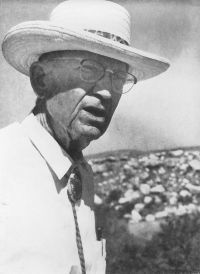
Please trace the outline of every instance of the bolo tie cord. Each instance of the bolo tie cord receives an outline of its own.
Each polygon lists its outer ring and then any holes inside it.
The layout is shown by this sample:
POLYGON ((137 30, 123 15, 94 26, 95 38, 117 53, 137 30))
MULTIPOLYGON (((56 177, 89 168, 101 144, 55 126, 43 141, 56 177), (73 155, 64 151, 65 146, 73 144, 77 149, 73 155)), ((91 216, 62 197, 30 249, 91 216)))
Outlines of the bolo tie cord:
POLYGON ((76 233, 76 241, 78 252, 80 262, 82 273, 82 274, 86 274, 85 261, 83 248, 80 231, 78 223, 78 220, 76 210, 75 203, 81 199, 82 193, 82 184, 80 174, 77 168, 75 168, 71 174, 68 180, 68 184, 67 193, 69 200, 71 203, 74 218, 76 233))

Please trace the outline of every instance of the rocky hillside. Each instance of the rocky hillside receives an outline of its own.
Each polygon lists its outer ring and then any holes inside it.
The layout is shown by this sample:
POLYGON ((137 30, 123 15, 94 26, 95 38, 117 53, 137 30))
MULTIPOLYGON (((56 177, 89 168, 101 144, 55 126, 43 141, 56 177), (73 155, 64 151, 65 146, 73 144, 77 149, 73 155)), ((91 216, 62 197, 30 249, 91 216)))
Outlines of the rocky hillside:
POLYGON ((95 202, 99 204, 103 203, 114 209, 118 212, 120 217, 126 218, 131 222, 136 223, 142 221, 152 221, 164 218, 171 215, 182 215, 199 210, 200 206, 200 150, 174 150, 172 151, 167 151, 152 153, 144 155, 138 155, 132 151, 124 151, 95 156, 91 156, 89 160, 94 172, 96 193, 95 202))

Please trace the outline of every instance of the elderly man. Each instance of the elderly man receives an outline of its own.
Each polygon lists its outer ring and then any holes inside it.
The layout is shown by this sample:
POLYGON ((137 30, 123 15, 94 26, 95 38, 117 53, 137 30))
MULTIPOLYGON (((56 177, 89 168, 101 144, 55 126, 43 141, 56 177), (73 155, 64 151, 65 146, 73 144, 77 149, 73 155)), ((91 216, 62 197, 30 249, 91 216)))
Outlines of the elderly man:
POLYGON ((3 53, 7 61, 20 72, 30 76, 31 85, 37 96, 36 104, 32 112, 26 117, 22 123, 15 123, 0 131, 0 273, 7 274, 53 274, 80 273, 101 274, 105 273, 105 241, 96 237, 94 214, 94 191, 91 167, 83 159, 82 150, 94 140, 99 138, 106 130, 123 92, 129 91, 136 82, 152 77, 166 70, 169 65, 165 60, 148 54, 130 47, 130 20, 128 12, 117 4, 107 1, 74 1, 70 0, 62 3, 53 10, 49 21, 34 21, 22 23, 11 29, 5 37, 2 45, 3 53))

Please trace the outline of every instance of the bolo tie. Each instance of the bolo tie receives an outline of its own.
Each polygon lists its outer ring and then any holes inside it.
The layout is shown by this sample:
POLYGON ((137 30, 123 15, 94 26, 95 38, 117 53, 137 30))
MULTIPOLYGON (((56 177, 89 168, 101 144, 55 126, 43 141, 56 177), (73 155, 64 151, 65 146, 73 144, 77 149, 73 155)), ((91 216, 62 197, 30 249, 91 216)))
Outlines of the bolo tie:
POLYGON ((74 218, 76 233, 76 241, 78 252, 80 262, 82 273, 82 274, 86 274, 85 261, 81 236, 79 228, 77 215, 75 205, 78 201, 80 201, 82 194, 82 185, 80 173, 77 167, 75 167, 72 171, 70 175, 68 180, 67 191, 68 198, 71 204, 74 218))

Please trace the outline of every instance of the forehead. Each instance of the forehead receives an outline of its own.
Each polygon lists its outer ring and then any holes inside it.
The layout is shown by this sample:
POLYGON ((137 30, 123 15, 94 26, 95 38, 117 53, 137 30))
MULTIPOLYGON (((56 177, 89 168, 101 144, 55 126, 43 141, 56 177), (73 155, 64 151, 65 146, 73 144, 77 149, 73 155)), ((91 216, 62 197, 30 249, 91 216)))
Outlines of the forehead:
POLYGON ((59 51, 47 53, 43 54, 39 59, 40 61, 45 62, 68 62, 66 61, 70 58, 90 59, 98 62, 104 66, 113 69, 121 70, 125 71, 128 69, 128 65, 118 60, 114 59, 104 56, 90 52, 86 51, 78 51, 72 50, 74 51, 59 51))

